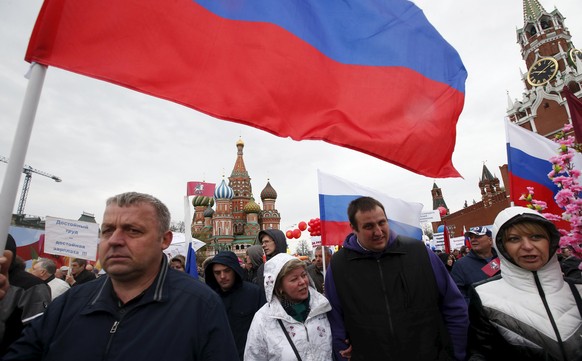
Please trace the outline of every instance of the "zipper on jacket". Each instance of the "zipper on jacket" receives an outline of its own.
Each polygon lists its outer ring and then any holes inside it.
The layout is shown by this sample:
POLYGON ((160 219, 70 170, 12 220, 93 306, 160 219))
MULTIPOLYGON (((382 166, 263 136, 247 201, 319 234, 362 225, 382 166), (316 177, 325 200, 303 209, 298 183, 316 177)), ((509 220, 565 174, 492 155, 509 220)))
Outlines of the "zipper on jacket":
POLYGON ((114 334, 117 330, 117 329, 119 322, 120 321, 115 321, 110 331, 110 334, 114 334))
POLYGON ((540 281, 538 276, 537 271, 532 271, 534 277, 535 283, 543 303, 545 309, 557 338, 558 344, 564 361, 566 361, 567 357, 561 337, 557 326, 548 304, 540 281))
POLYGON ((385 305, 388 317, 389 324, 390 330, 391 335, 394 335, 394 331, 392 321, 391 314, 391 310, 389 305, 387 292, 384 281, 382 270, 381 259, 376 259, 377 263, 380 277, 381 281, 382 289, 384 296, 385 305))
POLYGON ((118 328, 120 321, 114 321, 114 322, 109 332, 110 334, 107 344, 105 348, 104 357, 103 359, 105 360, 107 359, 111 344, 113 340, 115 334, 118 328))
MULTIPOLYGON (((399 276, 403 289, 404 306, 407 310, 409 306, 409 294, 408 285, 405 278, 402 271, 401 273, 400 271, 399 276)), ((403 270, 405 269, 403 262, 401 257, 397 257, 400 265, 400 269, 403 270)))

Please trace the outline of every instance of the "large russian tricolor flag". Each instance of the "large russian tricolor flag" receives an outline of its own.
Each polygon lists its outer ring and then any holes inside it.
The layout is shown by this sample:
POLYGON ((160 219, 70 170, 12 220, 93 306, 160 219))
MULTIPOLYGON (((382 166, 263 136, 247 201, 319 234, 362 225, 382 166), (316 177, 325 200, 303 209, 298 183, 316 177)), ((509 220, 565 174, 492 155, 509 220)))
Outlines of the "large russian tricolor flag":
POLYGON ((451 161, 456 135, 456 124, 464 103, 466 71, 458 54, 437 32, 417 6, 406 0, 364 1, 360 0, 322 1, 285 0, 45 0, 30 40, 25 60, 64 69, 113 83, 188 106, 215 117, 256 127, 282 137, 321 140, 360 151, 432 178, 459 176, 451 161))
MULTIPOLYGON (((529 194, 527 187, 534 187, 534 199, 546 202, 548 207, 544 212, 552 213, 560 216, 565 211, 557 205, 554 198, 559 189, 548 177, 553 168, 550 158, 557 156, 560 145, 553 141, 506 120, 507 150, 510 185, 510 197, 515 205, 528 206, 528 201, 518 199, 524 194, 529 194)), ((572 160, 578 170, 582 170, 582 156, 577 152, 572 160)), ((569 225, 565 222, 560 222, 559 227, 569 229, 569 225)))
POLYGON ((351 231, 347 211, 348 206, 351 201, 362 196, 372 197, 381 202, 384 206, 389 222, 390 229, 401 235, 422 240, 422 230, 420 224, 420 218, 423 204, 404 201, 338 177, 325 173, 318 170, 319 199, 322 241, 322 245, 342 245, 345 238, 351 231))

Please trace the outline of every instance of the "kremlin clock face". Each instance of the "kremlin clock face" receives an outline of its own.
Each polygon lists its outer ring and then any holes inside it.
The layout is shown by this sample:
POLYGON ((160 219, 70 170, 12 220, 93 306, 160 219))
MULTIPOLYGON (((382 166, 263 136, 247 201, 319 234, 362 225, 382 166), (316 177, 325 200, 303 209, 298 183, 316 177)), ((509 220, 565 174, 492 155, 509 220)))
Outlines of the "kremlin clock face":
POLYGON ((568 53, 569 57, 573 64, 576 64, 576 60, 577 58, 581 60, 582 60, 582 50, 573 48, 571 49, 570 49, 568 53))
POLYGON ((543 58, 534 63, 529 70, 527 76, 527 80, 530 85, 535 86, 540 86, 545 84, 554 78, 558 70, 558 65, 557 61, 553 58, 547 57, 549 58, 543 58))

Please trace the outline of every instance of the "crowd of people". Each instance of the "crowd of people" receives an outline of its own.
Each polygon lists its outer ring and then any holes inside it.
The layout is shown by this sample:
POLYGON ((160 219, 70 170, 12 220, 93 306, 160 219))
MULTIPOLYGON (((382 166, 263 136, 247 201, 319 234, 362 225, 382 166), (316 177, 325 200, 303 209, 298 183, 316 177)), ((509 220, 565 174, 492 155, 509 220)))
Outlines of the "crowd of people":
POLYGON ((204 261, 199 271, 202 277, 197 280, 184 272, 185 258, 181 255, 168 259, 163 252, 173 241, 168 208, 152 195, 128 192, 107 199, 98 252, 104 275, 96 278, 84 260, 74 259, 69 274, 59 277, 55 264, 49 259, 37 259, 28 274, 17 257, 15 241, 9 236, 6 250, 0 260, 0 355, 3 360, 69 360, 80 357, 87 360, 160 359, 200 360, 492 360, 501 359, 554 360, 582 360, 582 278, 578 259, 570 247, 559 247, 560 235, 555 226, 538 213, 523 207, 509 207, 498 215, 491 229, 484 226, 472 227, 465 235, 471 246, 450 253, 434 252, 419 241, 396 234, 389 226, 389 213, 380 202, 367 196, 352 200, 347 211, 352 232, 347 235, 342 247, 334 253, 328 247, 316 246, 314 260, 306 262, 288 254, 284 232, 274 229, 262 230, 242 260, 232 251, 222 251, 204 261))

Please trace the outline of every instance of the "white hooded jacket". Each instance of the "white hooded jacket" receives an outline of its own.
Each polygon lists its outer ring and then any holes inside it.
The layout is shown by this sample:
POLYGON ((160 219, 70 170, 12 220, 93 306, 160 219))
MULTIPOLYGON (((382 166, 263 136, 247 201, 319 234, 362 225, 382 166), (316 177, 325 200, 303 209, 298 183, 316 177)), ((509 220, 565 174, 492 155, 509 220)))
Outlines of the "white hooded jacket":
POLYGON ((295 258, 287 254, 278 254, 266 263, 264 269, 264 285, 267 302, 254 316, 247 338, 244 356, 244 361, 257 361, 261 360, 278 361, 296 361, 297 357, 279 324, 278 319, 282 320, 283 324, 300 355, 302 361, 332 361, 331 330, 326 314, 331 308, 329 302, 310 285, 309 289, 310 297, 310 312, 304 323, 299 322, 287 314, 274 292, 275 281, 284 264, 295 258))
MULTIPOLYGON (((559 234, 550 233, 550 259, 542 268, 535 272, 523 269, 511 260, 503 247, 501 233, 521 217, 525 217, 529 220, 539 217, 538 223, 548 222, 535 211, 522 207, 510 207, 499 214, 495 220, 493 231, 494 245, 498 253, 501 265, 501 278, 497 277, 475 284, 470 307, 472 330, 477 336, 469 346, 473 351, 481 349, 483 353, 471 351, 469 360, 479 360, 488 355, 486 350, 493 352, 500 349, 501 345, 495 343, 495 333, 503 339, 505 347, 527 359, 561 360, 564 352, 569 360, 582 360, 582 319, 571 288, 564 280, 555 252, 558 247, 559 234), (483 329, 476 319, 487 319, 483 329), (479 318, 473 316, 474 310, 478 310, 479 318), (559 333, 564 351, 558 340, 559 333)), ((582 294, 582 284, 574 285, 582 294)))

